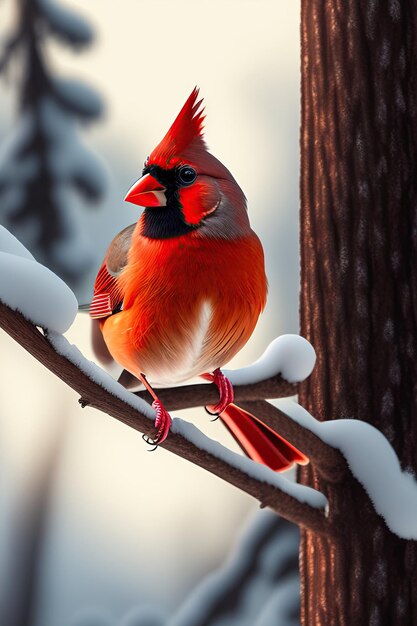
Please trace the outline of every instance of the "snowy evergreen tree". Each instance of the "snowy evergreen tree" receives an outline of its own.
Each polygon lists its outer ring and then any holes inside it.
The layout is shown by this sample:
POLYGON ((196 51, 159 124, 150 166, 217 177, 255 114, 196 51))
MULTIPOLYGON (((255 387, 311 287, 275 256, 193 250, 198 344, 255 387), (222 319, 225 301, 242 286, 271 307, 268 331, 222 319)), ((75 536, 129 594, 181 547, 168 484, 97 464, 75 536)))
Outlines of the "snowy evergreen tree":
POLYGON ((210 575, 192 592, 178 612, 167 622, 168 626, 298 626, 300 621, 299 616, 299 584, 298 561, 299 532, 297 527, 269 511, 260 511, 235 546, 228 560, 221 568, 210 575))
POLYGON ((99 161, 83 144, 79 135, 79 124, 93 121, 101 115, 103 109, 101 99, 94 91, 79 81, 52 77, 46 61, 45 42, 49 35, 76 50, 89 46, 94 36, 89 25, 82 18, 51 0, 17 0, 18 11, 15 30, 7 39, 0 57, 0 73, 5 75, 15 58, 19 69, 19 123, 0 148, 0 219, 35 255, 38 259, 74 286, 93 259, 90 243, 82 228, 80 200, 92 206, 99 200, 105 187, 105 173, 99 161))
MULTIPOLYGON (((170 618, 165 618, 157 607, 139 607, 128 612, 120 622, 116 622, 115 626, 274 626, 299 626, 299 583, 298 560, 299 532, 297 527, 269 511, 259 511, 234 546, 226 562, 218 569, 207 576, 190 594, 179 609, 170 618)), ((73 622, 75 626, 106 626, 104 622, 85 619, 73 622)))

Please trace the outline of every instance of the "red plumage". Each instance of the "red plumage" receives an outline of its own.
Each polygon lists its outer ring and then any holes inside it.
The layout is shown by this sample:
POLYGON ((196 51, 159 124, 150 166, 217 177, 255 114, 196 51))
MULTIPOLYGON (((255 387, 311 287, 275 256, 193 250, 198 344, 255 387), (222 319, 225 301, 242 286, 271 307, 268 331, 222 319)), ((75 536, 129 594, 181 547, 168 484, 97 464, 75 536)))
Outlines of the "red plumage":
POLYGON ((249 457, 258 462, 266 465, 276 471, 283 471, 290 468, 295 463, 303 465, 308 464, 308 458, 304 455, 276 432, 256 417, 233 404, 230 404, 225 411, 221 413, 220 418, 227 427, 237 442, 249 457))
POLYGON ((197 102, 199 90, 195 87, 168 131, 162 140, 152 152, 150 156, 150 161, 163 167, 171 167, 176 163, 178 159, 192 143, 196 146, 204 150, 207 148, 203 138, 204 109, 198 111, 202 103, 202 99, 197 102))
POLYGON ((168 434, 170 419, 148 381, 164 385, 181 382, 195 376, 214 372, 221 394, 218 410, 223 421, 249 456, 277 470, 285 469, 294 462, 305 463, 306 457, 258 419, 232 404, 231 387, 219 371, 247 342, 265 305, 267 288, 261 242, 250 227, 244 194, 227 168, 208 152, 202 136, 203 113, 197 100, 198 90, 194 89, 166 135, 149 157, 141 179, 131 188, 125 199, 146 207, 137 223, 121 232, 112 242, 96 280, 93 300, 91 305, 92 317, 98 318, 105 343, 113 358, 142 381, 152 393, 157 414, 155 444, 161 443, 168 434))

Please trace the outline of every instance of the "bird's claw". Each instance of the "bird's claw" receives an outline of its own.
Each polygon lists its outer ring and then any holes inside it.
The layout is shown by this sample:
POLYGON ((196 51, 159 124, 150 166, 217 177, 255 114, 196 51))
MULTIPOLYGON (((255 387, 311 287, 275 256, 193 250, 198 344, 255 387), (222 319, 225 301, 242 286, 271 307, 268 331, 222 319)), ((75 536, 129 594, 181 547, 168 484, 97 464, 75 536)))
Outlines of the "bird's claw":
POLYGON ((219 368, 214 371, 213 376, 213 383, 218 387, 220 394, 220 398, 218 403, 209 410, 208 410, 206 406, 206 411, 211 415, 215 415, 219 416, 234 400, 234 393, 233 386, 229 379, 223 374, 219 368))
POLYGON ((155 443, 155 439, 154 441, 149 435, 144 434, 143 433, 142 438, 148 445, 153 446, 150 450, 147 451, 151 452, 155 451, 158 447, 158 443, 155 443))
POLYGON ((218 413, 214 413, 209 410, 207 406, 204 407, 204 408, 207 414, 213 417, 214 419, 209 420, 212 422, 217 421, 217 418, 218 420, 220 416, 218 413))
POLYGON ((148 435, 144 434, 142 437, 145 442, 149 445, 154 446, 151 451, 156 450, 159 445, 165 441, 169 433, 172 422, 172 420, 169 414, 159 400, 154 400, 152 406, 156 413, 155 425, 156 431, 156 436, 153 438, 148 435))

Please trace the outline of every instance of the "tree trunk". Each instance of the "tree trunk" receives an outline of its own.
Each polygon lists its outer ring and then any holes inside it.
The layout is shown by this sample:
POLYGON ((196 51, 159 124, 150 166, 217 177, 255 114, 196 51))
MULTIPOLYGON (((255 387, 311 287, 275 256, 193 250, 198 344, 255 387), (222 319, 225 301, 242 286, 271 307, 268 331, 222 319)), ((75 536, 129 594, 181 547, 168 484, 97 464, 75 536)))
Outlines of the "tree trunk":
MULTIPOLYGON (((368 421, 382 431, 393 446, 404 469, 417 473, 417 255, 417 3, 394 0, 302 0, 301 255, 301 332, 315 347, 319 360, 311 378, 301 386, 300 403, 319 419, 355 418, 368 421)), ((374 511, 363 489, 352 478, 339 485, 326 482, 310 466, 301 471, 301 481, 324 491, 330 502, 330 519, 338 535, 331 540, 303 530, 301 544, 302 620, 303 626, 392 626, 417 624, 417 543, 396 537, 374 511)))

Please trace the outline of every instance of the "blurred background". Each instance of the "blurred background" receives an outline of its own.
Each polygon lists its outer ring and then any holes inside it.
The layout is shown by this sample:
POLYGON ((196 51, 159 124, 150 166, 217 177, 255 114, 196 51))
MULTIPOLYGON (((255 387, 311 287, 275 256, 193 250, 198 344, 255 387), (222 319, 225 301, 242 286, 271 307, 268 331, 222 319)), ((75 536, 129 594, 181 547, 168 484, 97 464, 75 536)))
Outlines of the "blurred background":
MULTIPOLYGON (((119 230, 138 219, 137 208, 122 201, 126 192, 140 174, 145 158, 166 132, 194 85, 199 85, 206 107, 205 138, 212 152, 229 168, 247 195, 252 226, 263 242, 270 288, 268 305, 252 338, 230 366, 239 367, 254 361, 276 335, 298 331, 298 152, 299 105, 299 3, 282 0, 152 0, 126 0, 116 3, 110 0, 3 0, 0 4, 0 222, 14 233, 36 256, 69 283, 81 303, 91 296, 94 278, 108 243, 119 230)), ((252 499, 200 469, 160 449, 152 455, 137 434, 107 416, 78 406, 77 397, 1 332, 2 369, 0 383, 0 623, 9 626, 125 626, 233 624, 264 626, 297 624, 294 614, 282 618, 282 595, 296 603, 297 579, 287 572, 296 570, 297 532, 266 512, 256 513, 257 504, 252 499), (287 576, 265 615, 261 614, 280 577, 287 576)), ((237 449, 218 421, 212 424, 203 410, 177 412, 200 427, 209 436, 237 449)), ((67 336, 91 359, 88 317, 80 315, 67 336)))

